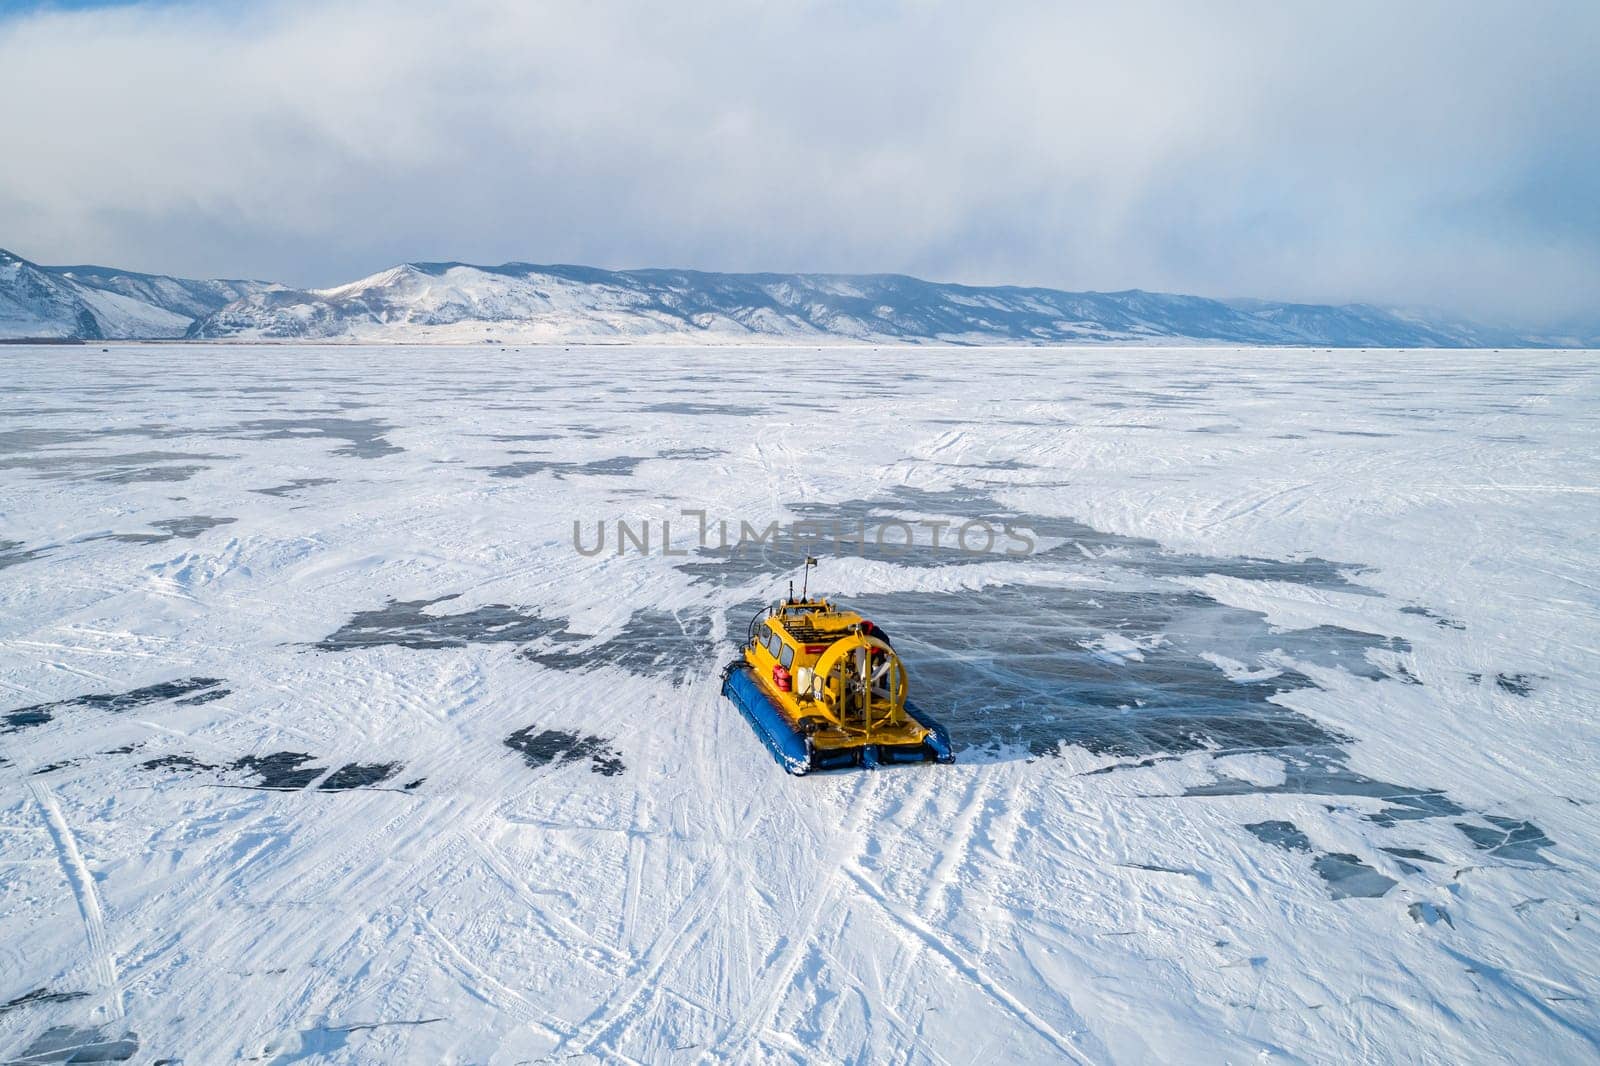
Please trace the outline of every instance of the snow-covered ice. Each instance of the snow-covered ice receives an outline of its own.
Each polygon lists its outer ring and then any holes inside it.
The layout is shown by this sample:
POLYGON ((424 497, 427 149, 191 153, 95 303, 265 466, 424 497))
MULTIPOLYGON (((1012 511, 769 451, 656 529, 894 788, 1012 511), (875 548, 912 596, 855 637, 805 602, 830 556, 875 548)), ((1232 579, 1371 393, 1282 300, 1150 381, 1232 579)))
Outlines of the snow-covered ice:
POLYGON ((1592 352, 304 347, 111 346, 0 351, 0 1059, 140 1062, 975 1061, 1593 1062, 1600 1054, 1600 725, 1600 364, 1592 352), (915 544, 823 546, 812 584, 875 617, 907 660, 915 699, 952 728, 958 764, 787 778, 717 688, 750 613, 782 591, 810 544, 698 549, 694 512, 731 523, 908 524, 915 544), (953 551, 930 540, 974 520, 1026 531, 1031 553, 953 551), (652 551, 616 553, 616 521, 653 532, 652 551))

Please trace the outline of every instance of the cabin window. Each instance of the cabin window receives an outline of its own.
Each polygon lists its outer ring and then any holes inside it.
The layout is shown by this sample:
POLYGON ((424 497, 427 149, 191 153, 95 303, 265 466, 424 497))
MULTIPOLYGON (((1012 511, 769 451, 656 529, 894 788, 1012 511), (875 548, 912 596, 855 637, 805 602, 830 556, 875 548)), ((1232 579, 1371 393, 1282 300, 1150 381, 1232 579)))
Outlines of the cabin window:
POLYGON ((786 669, 791 668, 795 654, 793 646, 784 643, 779 651, 779 660, 782 667, 786 669))
POLYGON ((769 629, 766 636, 766 648, 775 658, 781 645, 781 640, 775 632, 769 629))

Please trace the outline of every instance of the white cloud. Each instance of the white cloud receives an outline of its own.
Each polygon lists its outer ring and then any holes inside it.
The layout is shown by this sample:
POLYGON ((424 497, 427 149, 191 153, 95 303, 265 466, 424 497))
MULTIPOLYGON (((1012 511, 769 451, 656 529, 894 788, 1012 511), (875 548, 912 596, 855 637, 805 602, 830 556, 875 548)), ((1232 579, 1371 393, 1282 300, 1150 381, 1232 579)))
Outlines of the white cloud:
POLYGON ((1600 83, 1587 48, 1600 26, 1594 5, 1356 4, 1324 9, 1273 4, 1124 6, 879 4, 675 5, 287 2, 261 6, 149 5, 16 16, 0 22, 0 243, 43 261, 96 260, 145 269, 332 283, 408 258, 512 259, 733 269, 899 270, 943 279, 1406 303, 1542 317, 1590 313, 1600 284, 1600 220, 1595 209, 1600 137, 1590 109, 1600 83))

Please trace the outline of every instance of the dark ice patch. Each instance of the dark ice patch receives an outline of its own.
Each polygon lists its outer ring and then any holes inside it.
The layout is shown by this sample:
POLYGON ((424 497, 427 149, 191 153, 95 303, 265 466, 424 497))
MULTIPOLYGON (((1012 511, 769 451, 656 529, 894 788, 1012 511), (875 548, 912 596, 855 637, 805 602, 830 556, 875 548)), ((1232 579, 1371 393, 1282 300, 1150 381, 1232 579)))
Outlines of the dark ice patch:
POLYGON ((22 469, 34 471, 34 477, 59 480, 93 480, 107 483, 168 482, 183 481, 208 468, 205 463, 238 458, 231 455, 204 453, 149 451, 115 454, 89 453, 56 453, 0 459, 0 469, 22 469))
POLYGON ((1526 697, 1532 695, 1538 675, 1523 673, 1510 674, 1500 673, 1495 676, 1495 684, 1502 691, 1519 696, 1526 697))
POLYGON ((254 774, 258 787, 277 790, 294 790, 304 788, 326 771, 326 767, 304 766, 315 757, 308 754, 286 751, 281 751, 259 756, 246 756, 234 762, 230 768, 254 774))
MULTIPOLYGON (((695 549, 692 559, 675 565, 675 569, 691 576, 696 583, 712 583, 723 587, 745 585, 757 580, 794 572, 801 566, 807 554, 827 554, 821 547, 803 543, 799 546, 792 546, 785 542, 773 543, 736 543, 739 531, 735 528, 730 535, 731 544, 724 546, 708 546, 695 549)), ((860 554, 871 557, 872 546, 867 545, 860 554)), ((710 536, 716 537, 716 525, 712 523, 710 536)), ((896 558, 896 562, 907 562, 901 558, 896 558)))
POLYGON ((713 522, 706 536, 709 543, 676 568, 700 581, 726 586, 791 572, 806 556, 862 557, 915 567, 950 566, 1012 558, 1078 571, 1130 572, 1152 577, 1201 577, 1213 574, 1251 580, 1277 581, 1372 595, 1372 591, 1350 580, 1362 567, 1315 558, 1280 560, 1252 557, 1217 557, 1169 551, 1155 540, 1102 532, 1073 519, 1030 514, 1007 508, 987 492, 970 488, 930 491, 896 485, 885 498, 851 500, 829 505, 802 503, 791 505, 797 531, 811 535, 758 543, 748 536, 741 544, 739 523, 732 523, 726 536, 713 522), (980 526, 969 530, 967 544, 973 551, 960 550, 959 528, 967 522, 984 522, 995 531, 994 544, 988 544, 980 526), (908 547, 896 521, 909 523, 916 540, 908 547), (922 522, 947 521, 936 547, 934 530, 922 522), (1040 550, 1036 544, 1046 539, 1063 541, 1059 546, 1040 550), (1007 526, 1021 536, 1007 535, 1007 526))
MULTIPOLYGON (((1352 581, 1351 576, 1365 571, 1363 566, 1311 557, 1287 560, 1247 556, 1213 556, 1169 550, 1153 539, 1102 532, 1075 519, 1006 512, 1002 508, 999 516, 1017 527, 1030 530, 1042 537, 1063 539, 1063 545, 1041 555, 1082 559, 1158 577, 1200 577, 1212 574, 1249 580, 1272 581, 1368 594, 1372 591, 1352 581)), ((985 510, 986 498, 963 502, 970 495, 959 490, 946 493, 899 491, 920 510, 940 506, 985 510)))
POLYGON ((1375 898, 1383 896, 1398 883, 1361 861, 1357 856, 1346 853, 1322 854, 1313 859, 1313 867, 1326 883, 1331 897, 1336 900, 1350 898, 1375 898))
POLYGON ((549 460, 524 460, 481 469, 486 470, 492 478, 525 478, 548 472, 558 480, 573 475, 586 475, 626 477, 632 475, 640 464, 652 457, 620 456, 580 463, 576 462, 549 460))
POLYGON ((1408 795, 1395 795, 1383 797, 1395 806, 1381 808, 1378 812, 1366 815, 1368 820, 1385 827, 1392 827, 1401 822, 1462 815, 1466 810, 1439 791, 1423 791, 1408 795))
MULTIPOLYGON (((0 432, 0 455, 20 455, 29 451, 40 451, 74 443, 96 442, 112 437, 140 437, 147 440, 167 440, 203 432, 159 423, 138 423, 125 426, 83 426, 66 429, 55 427, 32 426, 0 432)), ((65 415, 98 413, 94 408, 55 408, 51 410, 31 411, 36 415, 65 415)))
POLYGON ((277 497, 285 497, 298 492, 304 489, 327 484, 335 483, 336 479, 328 478, 305 478, 293 479, 285 484, 266 488, 249 490, 256 493, 277 497))
MULTIPOLYGON (((328 773, 326 766, 308 765, 316 757, 302 752, 281 751, 260 755, 250 755, 222 764, 209 763, 184 753, 170 754, 144 761, 141 768, 149 771, 174 770, 185 772, 218 771, 250 774, 255 787, 274 790, 296 790, 306 788, 327 772, 327 777, 318 784, 318 791, 346 791, 374 787, 396 775, 403 767, 399 762, 373 763, 347 763, 328 773)), ((421 783, 419 779, 405 788, 413 788, 421 783)))
MULTIPOLYGON (((25 427, 0 432, 0 456, 33 451, 65 444, 74 443, 88 438, 89 434, 84 431, 49 427, 25 427)), ((7 414, 25 415, 46 412, 31 412, 23 410, 3 412, 7 414)), ((58 410, 62 413, 70 413, 75 409, 63 408, 58 410)))
POLYGON ((766 413, 766 408, 749 405, 712 403, 693 401, 672 401, 643 405, 639 410, 649 413, 664 413, 697 416, 720 415, 738 417, 753 417, 766 413))
POLYGON ((187 771, 208 770, 219 769, 216 765, 203 762, 192 756, 180 753, 161 756, 147 760, 141 764, 142 768, 149 771, 172 769, 187 771))
MULTIPOLYGON (((1315 854, 1312 867, 1325 882, 1333 899, 1382 896, 1398 882, 1385 876, 1353 855, 1347 853, 1315 854)), ((1263 842, 1286 851, 1313 854, 1313 848, 1307 835, 1291 822, 1278 820, 1248 824, 1243 827, 1263 842)))
POLYGON ((83 1064, 128 1061, 139 1049, 138 1035, 130 1030, 118 1037, 111 1036, 108 1027, 62 1025, 49 1027, 12 1059, 8 1060, 8 1066, 30 1066, 34 1064, 57 1063, 83 1064))
POLYGON ((1412 605, 1400 608, 1400 613, 1419 616, 1433 620, 1435 625, 1444 628, 1455 630, 1465 630, 1466 626, 1460 622, 1437 613, 1426 607, 1412 605))
POLYGON ((1335 745, 1274 752, 1284 769, 1284 781, 1271 785, 1262 785, 1221 774, 1212 782, 1187 788, 1182 794, 1187 797, 1251 795, 1303 795, 1365 798, 1384 801, 1396 806, 1389 809, 1403 814, 1388 815, 1384 812, 1367 817, 1380 824, 1393 825, 1394 821, 1464 814, 1466 810, 1447 798, 1441 790, 1395 784, 1370 777, 1353 770, 1347 765, 1345 753, 1335 745))
POLYGON ((161 701, 204 702, 203 698, 220 698, 229 694, 220 678, 192 677, 146 686, 121 693, 84 695, 16 709, 0 715, 6 726, 0 733, 8 733, 50 722, 56 711, 70 707, 83 707, 112 712, 119 712, 161 701))
POLYGON ((1316 647, 1317 634, 1270 633, 1260 613, 1227 607, 1199 593, 1177 589, 1051 588, 1009 585, 952 593, 889 593, 853 597, 849 605, 888 629, 911 674, 913 699, 948 727, 958 746, 986 748, 1022 745, 1034 754, 1054 754, 1062 743, 1124 758, 1205 749, 1240 750, 1295 748, 1328 744, 1340 738, 1310 718, 1274 701, 1278 694, 1312 686, 1308 677, 1285 667, 1266 677, 1232 678, 1203 655, 1209 651, 1245 663, 1282 650, 1294 657, 1316 647), (1106 649, 1107 636, 1125 637, 1137 649, 1124 655, 1106 649))
POLYGON ((41 725, 51 721, 53 717, 52 710, 59 705, 55 703, 49 703, 20 708, 5 712, 0 718, 6 725, 0 732, 7 733, 17 732, 25 728, 41 725))
POLYGON ((335 791, 355 789, 373 786, 389 779, 402 768, 402 764, 395 762, 388 763, 348 763, 332 772, 318 787, 322 790, 335 791))
MULTIPOLYGON (((1208 784, 1189 787, 1182 794, 1186 797, 1283 794, 1352 797, 1379 800, 1386 804, 1376 812, 1363 815, 1366 820, 1389 829, 1405 822, 1458 817, 1471 813, 1440 790, 1398 785, 1361 774, 1346 766, 1344 753, 1335 747, 1273 752, 1285 768, 1285 781, 1268 787, 1223 775, 1208 784)), ((1540 851, 1555 845, 1534 823, 1484 813, 1488 825, 1456 821, 1457 828, 1479 849, 1496 857, 1547 866, 1552 864, 1540 851)), ((1388 847, 1380 849, 1398 858, 1437 863, 1441 860, 1417 849, 1388 847)))
POLYGON ((21 564, 43 556, 48 552, 49 548, 26 549, 23 542, 0 539, 0 569, 21 564))
POLYGON ((530 726, 513 733, 505 739, 504 744, 522 755, 529 766, 537 768, 548 765, 558 766, 589 759, 591 772, 607 776, 617 776, 626 769, 619 753, 602 737, 552 730, 535 731, 536 727, 530 726))
POLYGON ((556 634, 541 646, 525 649, 518 656, 550 668, 565 670, 577 670, 600 666, 614 666, 638 675, 667 678, 677 686, 696 674, 708 672, 715 661, 715 645, 711 638, 712 620, 705 612, 676 612, 647 608, 635 611, 617 634, 599 642, 565 632, 556 634))
POLYGON ((683 448, 667 449, 657 453, 657 458, 667 459, 705 460, 718 457, 727 454, 725 449, 701 446, 683 448))
POLYGON ((730 520, 708 520, 704 531, 694 529, 694 535, 704 541, 686 561, 674 567, 700 583, 712 583, 723 587, 743 585, 796 571, 808 555, 823 558, 857 557, 883 561, 914 569, 966 565, 1025 557, 1027 542, 1007 535, 999 518, 968 530, 967 551, 960 542, 962 521, 948 521, 939 529, 896 515, 883 515, 796 505, 794 522, 761 524, 730 520))
POLYGON ((219 688, 225 684, 221 679, 204 677, 191 677, 142 687, 122 693, 85 695, 70 702, 106 711, 119 712, 152 703, 189 697, 207 690, 214 692, 218 695, 226 695, 228 690, 219 688))
POLYGON ((1260 612, 1238 609, 1163 579, 1214 574, 1350 590, 1349 566, 1320 560, 1221 558, 1167 552, 1155 541, 1102 533, 1076 521, 1008 512, 985 492, 963 489, 936 493, 900 488, 887 500, 859 500, 823 509, 801 504, 792 509, 805 521, 856 530, 856 545, 796 541, 703 550, 678 568, 700 579, 729 585, 797 570, 806 554, 840 552, 886 558, 902 565, 944 565, 996 557, 935 549, 931 538, 909 551, 861 543, 858 531, 890 517, 940 516, 953 522, 973 516, 1064 542, 1027 558, 1047 572, 1076 579, 1068 586, 1005 585, 955 593, 894 593, 854 597, 849 604, 894 633, 912 676, 914 699, 949 728, 958 746, 995 749, 1021 745, 1034 754, 1052 754, 1064 743, 1125 757, 1206 749, 1249 750, 1321 747, 1343 739, 1315 721, 1280 704, 1277 695, 1315 686, 1296 663, 1334 667, 1364 678, 1408 677, 1399 667, 1385 670, 1370 655, 1407 653, 1411 647, 1401 639, 1330 626, 1274 632, 1260 612), (1247 669, 1231 673, 1218 664, 1232 659, 1247 669))
POLYGON ((163 531, 157 534, 143 533, 107 534, 87 538, 91 540, 110 540, 119 542, 139 544, 157 544, 180 539, 193 539, 211 529, 236 522, 236 518, 195 515, 149 522, 150 526, 163 531))
POLYGON ((642 462, 647 461, 648 457, 617 456, 605 459, 591 461, 579 464, 574 464, 571 472, 602 476, 631 476, 642 462))
POLYGON ((1438 864, 1442 861, 1420 849, 1401 847, 1380 847, 1380 850, 1400 859, 1412 860, 1438 864))
POLYGON ((1545 866, 1551 865, 1550 860, 1541 853, 1541 849, 1553 847, 1554 843, 1534 823, 1485 813, 1483 818, 1491 824, 1486 826, 1465 822, 1456 822, 1456 827, 1470 840, 1474 847, 1495 857, 1545 866))
MULTIPOLYGON (((94 409, 90 407, 53 406, 25 406, 21 407, 0 408, 0 416, 24 418, 33 417, 40 417, 58 414, 83 414, 94 413, 94 409)), ((5 433, 0 433, 0 438, 4 437, 5 433)), ((45 391, 36 389, 30 391, 45 391)))
POLYGON ((455 599, 455 594, 431 599, 404 601, 391 600, 381 608, 356 613, 339 629, 311 646, 322 651, 343 651, 389 645, 417 649, 446 649, 486 643, 523 643, 533 641, 564 628, 563 621, 548 619, 509 605, 492 604, 455 614, 430 614, 426 608, 455 599))
POLYGON ((303 417, 295 418, 259 419, 243 422, 231 432, 252 440, 341 440, 346 443, 332 451, 331 455, 371 459, 399 453, 405 450, 390 443, 383 435, 397 427, 376 418, 303 417))
POLYGON ((652 459, 709 459, 725 453, 719 449, 700 447, 663 450, 652 456, 618 456, 584 462, 538 459, 522 460, 491 467, 479 467, 492 477, 513 479, 530 477, 547 472, 558 480, 577 475, 629 477, 635 473, 639 465, 652 459))
POLYGON ((1311 843, 1307 835, 1291 822, 1276 820, 1248 824, 1243 827, 1261 841, 1284 850, 1304 852, 1308 853, 1312 851, 1311 843))
POLYGON ((122 469, 94 475, 93 480, 114 484, 157 483, 162 482, 179 482, 188 480, 209 467, 201 465, 174 465, 170 466, 122 469))
POLYGON ((1409 653, 1412 649, 1410 644, 1402 638, 1362 632, 1332 625, 1323 625, 1284 632, 1285 641, 1293 646, 1292 656, 1299 661, 1330 669, 1341 669, 1355 676, 1378 682, 1391 677, 1409 683, 1416 683, 1415 679, 1401 669, 1386 670, 1370 659, 1367 653, 1371 651, 1388 651, 1400 654, 1409 653))
POLYGON ((81 991, 72 991, 68 992, 54 991, 41 987, 0 1004, 0 1014, 31 1006, 70 1002, 87 998, 89 993, 81 991))

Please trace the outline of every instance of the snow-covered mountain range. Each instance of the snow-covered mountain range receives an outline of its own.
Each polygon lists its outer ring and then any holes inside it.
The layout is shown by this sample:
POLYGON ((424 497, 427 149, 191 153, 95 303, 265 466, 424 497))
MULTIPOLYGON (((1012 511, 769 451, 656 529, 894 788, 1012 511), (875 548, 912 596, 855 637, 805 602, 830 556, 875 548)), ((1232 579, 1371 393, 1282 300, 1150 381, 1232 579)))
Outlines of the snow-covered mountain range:
POLYGON ((196 280, 138 273, 97 266, 41 266, 0 248, 0 339, 21 338, 78 339, 153 339, 182 337, 196 321, 248 295, 281 287, 258 281, 230 280, 196 280))
POLYGON ((929 282, 903 275, 729 274, 657 269, 615 271, 579 266, 512 263, 489 267, 454 262, 405 264, 336 288, 304 290, 258 281, 184 279, 87 266, 43 267, 0 250, 0 338, 187 339, 255 341, 570 343, 933 343, 990 344, 1199 342, 1221 344, 1375 347, 1589 346, 1596 337, 1534 335, 1361 304, 1335 306, 1208 298, 1138 291, 1099 293, 1012 286, 983 287, 929 282))

